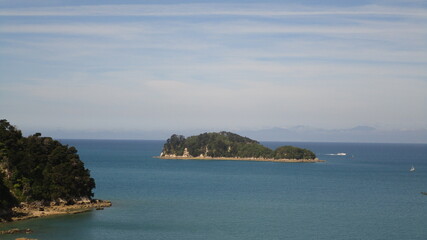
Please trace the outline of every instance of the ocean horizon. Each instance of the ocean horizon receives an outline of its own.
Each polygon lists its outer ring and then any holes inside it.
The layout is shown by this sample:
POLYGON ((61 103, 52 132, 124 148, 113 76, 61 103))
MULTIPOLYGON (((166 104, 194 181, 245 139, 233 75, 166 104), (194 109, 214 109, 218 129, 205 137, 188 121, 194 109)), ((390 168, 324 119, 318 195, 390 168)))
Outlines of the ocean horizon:
POLYGON ((62 139, 61 142, 77 148, 81 159, 96 181, 95 198, 113 201, 113 206, 102 211, 93 211, 80 214, 33 219, 0 225, 0 230, 15 228, 31 228, 34 233, 21 235, 3 235, 1 239, 9 240, 19 237, 35 238, 40 240, 67 239, 124 239, 128 238, 147 239, 342 239, 427 239, 427 231, 424 223, 427 218, 427 196, 420 194, 427 191, 427 144, 308 142, 277 142, 261 141, 262 144, 273 149, 282 145, 291 145, 312 150, 318 158, 327 161, 320 163, 276 163, 272 162, 173 160, 152 158, 160 154, 165 141, 153 140, 110 140, 62 139), (415 172, 409 171, 413 165, 415 172))

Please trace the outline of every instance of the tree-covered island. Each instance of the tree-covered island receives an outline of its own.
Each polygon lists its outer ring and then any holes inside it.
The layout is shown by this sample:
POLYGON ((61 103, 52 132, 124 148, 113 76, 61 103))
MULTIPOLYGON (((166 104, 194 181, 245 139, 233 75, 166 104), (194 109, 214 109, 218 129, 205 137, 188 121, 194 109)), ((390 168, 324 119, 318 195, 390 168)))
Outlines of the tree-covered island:
POLYGON ((28 137, 23 137, 21 131, 4 119, 0 123, 0 221, 10 221, 43 216, 85 211, 93 208, 110 206, 111 202, 92 199, 96 181, 90 175, 89 170, 85 168, 77 153, 77 149, 63 144, 49 137, 42 137, 39 132, 28 137))
POLYGON ((290 146, 281 146, 274 150, 264 146, 255 140, 232 133, 223 131, 218 133, 204 133, 199 135, 186 138, 184 136, 174 134, 167 140, 160 155, 160 158, 169 159, 212 159, 235 160, 262 161, 289 162, 321 162, 311 150, 290 146))

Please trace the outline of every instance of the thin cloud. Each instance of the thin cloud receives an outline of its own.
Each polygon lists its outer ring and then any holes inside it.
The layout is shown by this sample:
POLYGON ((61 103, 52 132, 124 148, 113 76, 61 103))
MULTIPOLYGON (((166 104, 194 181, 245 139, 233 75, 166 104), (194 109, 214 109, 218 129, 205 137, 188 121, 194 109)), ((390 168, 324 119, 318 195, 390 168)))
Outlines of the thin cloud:
POLYGON ((82 126, 104 128, 125 124, 136 129, 142 126, 151 129, 167 127, 184 129, 193 127, 208 128, 249 128, 304 124, 319 127, 352 127, 358 125, 377 124, 400 127, 425 127, 427 116, 424 104, 427 100, 425 79, 427 75, 426 33, 427 35, 426 8, 370 5, 354 7, 329 7, 259 4, 186 4, 142 5, 114 5, 4 9, 0 9, 0 44, 2 83, 0 87, 0 107, 5 114, 27 120, 28 125, 37 120, 56 127, 77 128, 82 126), (85 16, 117 16, 110 18, 85 16))
POLYGON ((0 25, 0 33, 23 33, 27 34, 31 33, 40 34, 52 34, 75 35, 85 35, 104 36, 115 37, 119 38, 125 36, 135 36, 141 34, 150 34, 159 33, 159 30, 155 30, 147 26, 144 26, 132 24, 126 24, 122 25, 116 24, 100 24, 93 23, 89 24, 15 24, 5 25, 7 24, 0 25))
POLYGON ((268 17, 304 16, 335 15, 386 15, 409 16, 426 18, 426 10, 415 8, 389 7, 384 7, 373 5, 359 7, 347 8, 311 8, 298 6, 284 7, 282 5, 250 4, 241 5, 237 4, 169 4, 165 5, 147 4, 130 4, 128 5, 100 5, 78 6, 21 8, 5 9, 0 10, 0 16, 156 16, 160 17, 171 16, 213 16, 217 15, 228 16, 245 16, 268 17))

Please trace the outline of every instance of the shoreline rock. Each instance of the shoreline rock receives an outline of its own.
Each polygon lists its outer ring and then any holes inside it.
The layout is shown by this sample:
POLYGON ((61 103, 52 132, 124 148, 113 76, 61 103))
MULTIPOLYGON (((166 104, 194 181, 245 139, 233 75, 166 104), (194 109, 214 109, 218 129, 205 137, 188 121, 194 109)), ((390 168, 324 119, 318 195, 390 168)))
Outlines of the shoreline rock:
POLYGON ((316 158, 314 159, 282 159, 260 158, 250 158, 228 157, 212 157, 200 156, 198 157, 186 156, 166 155, 163 155, 159 156, 154 156, 154 158, 165 159, 171 159, 192 160, 218 160, 239 161, 252 161, 273 162, 294 163, 308 163, 325 162, 325 160, 321 160, 316 158))
POLYGON ((111 201, 94 199, 94 200, 85 201, 69 202, 57 202, 43 203, 39 202, 29 203, 21 203, 19 207, 14 207, 12 210, 12 214, 7 218, 7 222, 12 222, 24 220, 33 218, 37 218, 50 216, 72 214, 76 214, 85 212, 90 211, 94 209, 99 209, 112 206, 111 201))
POLYGON ((0 235, 10 234, 14 234, 23 233, 28 234, 34 232, 30 229, 22 229, 14 228, 12 229, 0 231, 0 235))

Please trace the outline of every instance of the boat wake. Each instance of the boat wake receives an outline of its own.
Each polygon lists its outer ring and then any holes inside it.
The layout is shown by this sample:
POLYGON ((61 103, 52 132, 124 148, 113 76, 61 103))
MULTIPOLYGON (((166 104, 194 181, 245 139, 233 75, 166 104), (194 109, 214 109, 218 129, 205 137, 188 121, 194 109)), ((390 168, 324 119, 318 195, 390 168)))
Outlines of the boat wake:
POLYGON ((326 154, 324 155, 338 156, 345 156, 348 154, 346 153, 332 153, 330 154, 326 154))

